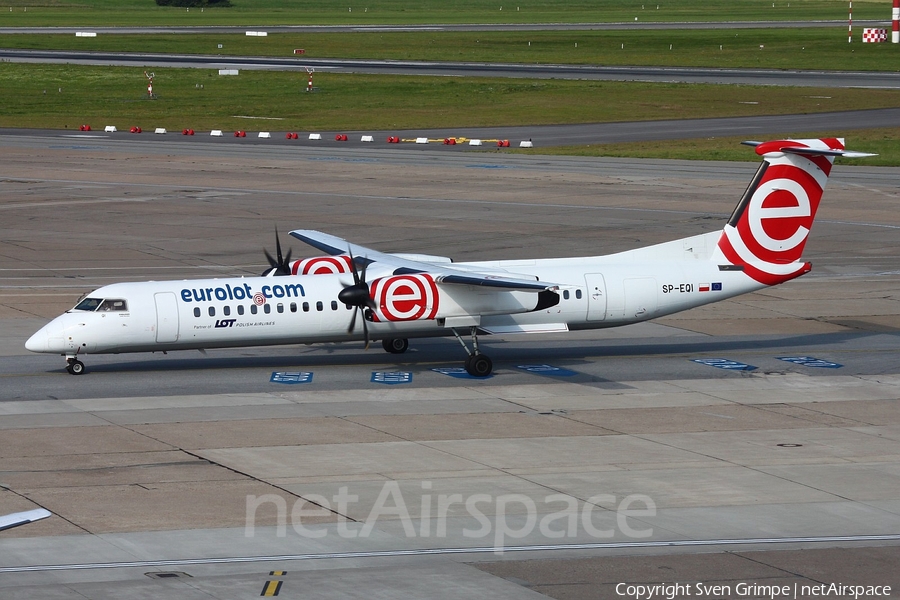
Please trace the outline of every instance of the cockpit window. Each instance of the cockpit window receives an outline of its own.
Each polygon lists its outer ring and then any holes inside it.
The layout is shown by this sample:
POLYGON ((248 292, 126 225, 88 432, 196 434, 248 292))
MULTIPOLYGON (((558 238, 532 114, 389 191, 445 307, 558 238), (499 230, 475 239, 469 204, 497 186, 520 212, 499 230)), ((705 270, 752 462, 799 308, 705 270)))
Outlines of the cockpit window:
POLYGON ((103 301, 102 299, 94 298, 85 298, 74 307, 74 310, 93 311, 97 309, 97 308, 103 301))
POLYGON ((128 310, 126 301, 123 299, 105 299, 100 305, 97 310, 99 312, 124 312, 128 310))

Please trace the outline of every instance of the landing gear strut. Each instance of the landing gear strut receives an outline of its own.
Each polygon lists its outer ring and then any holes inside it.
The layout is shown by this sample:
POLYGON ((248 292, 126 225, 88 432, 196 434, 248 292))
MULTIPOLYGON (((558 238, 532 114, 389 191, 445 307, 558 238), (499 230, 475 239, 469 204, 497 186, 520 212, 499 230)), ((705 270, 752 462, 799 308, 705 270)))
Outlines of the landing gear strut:
POLYGON ((73 375, 82 375, 85 371, 85 364, 73 356, 66 359, 67 364, 66 368, 67 372, 73 375))
POLYGON ((465 362, 465 369, 471 376, 481 378, 489 376, 492 372, 493 367, 491 359, 486 355, 481 353, 478 346, 477 335, 477 327, 471 327, 472 345, 471 351, 454 327, 451 331, 466 351, 468 356, 465 362))
POLYGON ((386 339, 382 340, 382 345, 385 351, 394 354, 400 354, 404 353, 408 350, 409 344, 408 339, 404 338, 395 338, 391 339, 386 339))

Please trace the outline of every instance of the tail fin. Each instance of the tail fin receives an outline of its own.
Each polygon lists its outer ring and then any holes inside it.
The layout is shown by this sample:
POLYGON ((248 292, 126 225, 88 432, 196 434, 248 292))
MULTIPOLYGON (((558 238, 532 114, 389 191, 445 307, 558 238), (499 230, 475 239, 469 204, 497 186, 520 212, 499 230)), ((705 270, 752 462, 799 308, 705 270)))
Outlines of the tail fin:
POLYGON ((765 285, 775 285, 809 272, 812 263, 799 261, 809 233, 835 156, 858 157, 873 156, 870 154, 846 151, 841 137, 820 139, 784 140, 765 142, 743 142, 754 147, 764 160, 722 232, 714 258, 741 267, 747 276, 765 285))

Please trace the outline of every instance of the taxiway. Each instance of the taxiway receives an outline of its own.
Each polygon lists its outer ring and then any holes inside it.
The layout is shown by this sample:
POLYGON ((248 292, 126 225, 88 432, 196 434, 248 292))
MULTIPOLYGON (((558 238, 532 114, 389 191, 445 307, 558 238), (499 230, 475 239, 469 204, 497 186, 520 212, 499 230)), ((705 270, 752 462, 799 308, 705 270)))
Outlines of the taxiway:
MULTIPOLYGON (((255 274, 264 269, 262 247, 273 247, 272 229, 316 228, 383 250, 447 255, 461 260, 606 253, 720 228, 754 172, 755 164, 578 158, 364 148, 264 146, 157 140, 0 135, 0 514, 44 506, 54 517, 0 534, 0 594, 5 598, 251 598, 278 587, 279 597, 580 598, 614 596, 617 582, 666 582, 900 585, 896 571, 900 530, 900 273, 898 265, 900 169, 836 166, 807 247, 813 273, 779 287, 633 327, 565 336, 486 338, 497 373, 487 381, 454 377, 462 355, 454 340, 415 341, 400 359, 353 344, 180 354, 88 357, 86 376, 68 376, 60 357, 29 355, 22 344, 29 334, 90 290, 111 281, 255 274), (371 515, 384 493, 407 509, 371 515), (274 374, 312 373, 309 383, 280 384, 274 374), (697 359, 726 359, 755 370, 718 369, 697 359), (254 512, 249 497, 270 499, 254 512), (562 508, 569 516, 540 525, 562 508), (810 356, 821 363, 785 361, 810 356), (491 525, 489 532, 467 502, 491 525)), ((313 252, 294 243, 295 255, 313 252)))

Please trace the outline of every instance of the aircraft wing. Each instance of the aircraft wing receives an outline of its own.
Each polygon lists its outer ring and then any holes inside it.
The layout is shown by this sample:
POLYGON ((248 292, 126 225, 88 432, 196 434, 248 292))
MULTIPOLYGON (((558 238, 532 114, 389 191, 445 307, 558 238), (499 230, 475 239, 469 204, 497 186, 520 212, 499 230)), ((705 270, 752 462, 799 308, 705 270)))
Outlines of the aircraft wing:
POLYGON ((339 237, 313 230, 293 230, 290 235, 330 255, 341 255, 350 252, 358 262, 366 264, 376 263, 380 265, 394 267, 393 275, 426 273, 434 277, 435 282, 445 284, 487 287, 510 291, 518 291, 539 293, 545 291, 556 291, 561 287, 557 284, 492 274, 483 274, 454 268, 449 264, 436 264, 408 259, 351 243, 339 237))
POLYGON ((41 508, 23 512, 16 513, 0 516, 0 531, 12 528, 46 518, 52 515, 50 511, 41 508))

